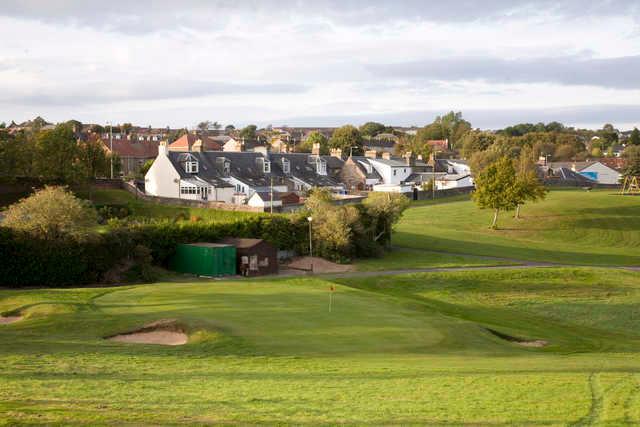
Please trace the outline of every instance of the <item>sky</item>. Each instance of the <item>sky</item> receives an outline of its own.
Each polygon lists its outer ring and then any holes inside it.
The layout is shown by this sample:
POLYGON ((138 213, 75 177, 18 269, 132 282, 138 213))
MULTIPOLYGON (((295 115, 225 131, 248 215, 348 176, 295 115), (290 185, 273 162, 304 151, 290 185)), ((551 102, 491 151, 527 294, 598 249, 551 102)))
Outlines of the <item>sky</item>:
POLYGON ((337 126, 349 123, 359 125, 371 119, 393 125, 424 125, 450 110, 461 111, 475 128, 494 129, 521 122, 560 121, 571 126, 598 128, 608 122, 623 130, 640 125, 640 0, 576 1, 462 0, 451 2, 421 0, 299 0, 225 1, 207 0, 109 0, 1 0, 0 5, 0 121, 23 121, 39 115, 53 122, 74 119, 87 123, 128 122, 143 126, 192 127, 204 120, 237 125, 337 126))

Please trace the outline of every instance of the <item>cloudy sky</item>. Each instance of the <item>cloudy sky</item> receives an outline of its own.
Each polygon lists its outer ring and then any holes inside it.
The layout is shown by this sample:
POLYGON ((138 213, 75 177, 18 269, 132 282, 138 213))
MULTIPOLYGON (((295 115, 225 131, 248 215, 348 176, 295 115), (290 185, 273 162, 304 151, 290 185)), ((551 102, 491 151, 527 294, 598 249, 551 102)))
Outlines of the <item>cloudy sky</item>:
POLYGON ((453 2, 418 0, 377 1, 373 0, 243 1, 167 0, 147 1, 1 0, 0 5, 0 121, 24 120, 39 114, 54 122, 74 118, 84 122, 129 121, 141 125, 190 127, 203 119, 240 125, 257 124, 326 126, 377 120, 396 125, 422 125, 448 110, 461 110, 475 127, 494 128, 514 123, 559 120, 571 125, 597 127, 608 121, 622 128, 640 126, 640 2, 636 0, 587 1, 460 0, 453 2))

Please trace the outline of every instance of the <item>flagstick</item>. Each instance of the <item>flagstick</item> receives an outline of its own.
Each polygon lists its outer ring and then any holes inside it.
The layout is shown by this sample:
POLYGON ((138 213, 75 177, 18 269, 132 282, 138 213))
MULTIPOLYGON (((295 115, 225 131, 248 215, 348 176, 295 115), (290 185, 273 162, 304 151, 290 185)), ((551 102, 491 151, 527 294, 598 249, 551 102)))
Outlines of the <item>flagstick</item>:
POLYGON ((333 292, 330 292, 329 297, 330 295, 329 302, 329 311, 331 314, 332 310, 332 298, 333 292))

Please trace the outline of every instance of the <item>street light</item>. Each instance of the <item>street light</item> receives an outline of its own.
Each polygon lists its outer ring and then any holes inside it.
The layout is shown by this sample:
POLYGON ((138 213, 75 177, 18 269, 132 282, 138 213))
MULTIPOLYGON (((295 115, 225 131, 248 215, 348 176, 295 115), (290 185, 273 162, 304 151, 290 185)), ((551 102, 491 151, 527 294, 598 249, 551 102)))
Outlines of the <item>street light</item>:
POLYGON ((112 123, 110 122, 106 122, 109 126, 109 134, 110 154, 110 179, 113 179, 114 177, 113 153, 112 136, 112 123))
POLYGON ((312 216, 308 216, 307 219, 309 223, 309 245, 310 255, 311 271, 313 274, 313 261, 312 242, 312 220, 313 220, 312 216))

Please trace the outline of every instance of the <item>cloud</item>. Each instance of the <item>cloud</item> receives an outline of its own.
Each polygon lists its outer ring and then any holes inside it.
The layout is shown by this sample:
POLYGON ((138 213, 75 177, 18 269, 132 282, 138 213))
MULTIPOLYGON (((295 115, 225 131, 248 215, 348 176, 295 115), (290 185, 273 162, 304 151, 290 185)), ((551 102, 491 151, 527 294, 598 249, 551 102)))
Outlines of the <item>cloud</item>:
POLYGON ((158 81, 148 81, 128 82, 98 81, 90 83, 85 82, 77 85, 30 87, 25 88, 7 87, 0 91, 0 104, 16 104, 36 106, 71 106, 113 103, 117 102, 134 101, 146 102, 176 99, 208 97, 219 95, 238 95, 283 94, 300 93, 306 91, 307 87, 303 85, 275 83, 231 83, 183 80, 158 81))
POLYGON ((624 57, 598 59, 569 56, 552 58, 530 58, 510 59, 475 57, 441 58, 403 63, 372 65, 368 68, 375 76, 387 78, 406 78, 447 81, 468 80, 480 80, 497 83, 538 83, 542 82, 566 85, 584 85, 623 89, 640 89, 640 55, 624 57))
POLYGON ((567 0, 563 1, 551 0, 460 0, 456 2, 433 2, 421 0, 321 0, 311 1, 289 0, 139 0, 132 2, 128 0, 4 0, 0 11, 0 15, 60 24, 70 24, 126 33, 143 33, 163 31, 176 28, 213 28, 222 26, 235 15, 275 15, 286 21, 286 16, 322 16, 334 22, 358 26, 373 24, 385 25, 392 20, 443 22, 466 22, 530 16, 534 14, 551 14, 573 18, 589 15, 603 16, 618 15, 637 15, 640 9, 636 0, 613 0, 601 1, 567 0))

